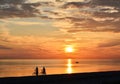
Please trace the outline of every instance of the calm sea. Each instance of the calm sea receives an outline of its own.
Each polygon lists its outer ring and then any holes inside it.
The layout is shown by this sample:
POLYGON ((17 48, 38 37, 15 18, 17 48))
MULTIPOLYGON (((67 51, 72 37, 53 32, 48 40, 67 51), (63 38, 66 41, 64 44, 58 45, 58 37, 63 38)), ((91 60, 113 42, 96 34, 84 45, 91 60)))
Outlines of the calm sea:
POLYGON ((34 75, 33 73, 36 66, 40 67, 39 68, 39 73, 44 65, 45 69, 46 67, 46 71, 48 75, 53 74, 63 74, 68 73, 66 74, 75 73, 92 72, 107 71, 120 70, 120 60, 115 60, 109 59, 105 60, 99 59, 101 60, 95 59, 89 60, 83 59, 85 60, 81 59, 41 59, 37 60, 33 59, 26 59, 28 60, 24 59, 25 60, 19 59, 11 60, 1 59, 0 62, 0 77, 7 77, 24 76, 30 76, 34 75))

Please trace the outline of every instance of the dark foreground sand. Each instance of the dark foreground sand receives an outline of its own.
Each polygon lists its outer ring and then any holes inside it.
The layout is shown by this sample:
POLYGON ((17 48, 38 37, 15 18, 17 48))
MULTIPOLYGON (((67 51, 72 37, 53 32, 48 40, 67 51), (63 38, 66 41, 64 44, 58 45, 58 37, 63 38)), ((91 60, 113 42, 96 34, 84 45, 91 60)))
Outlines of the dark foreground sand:
POLYGON ((111 71, 107 72, 99 72, 87 73, 83 73, 69 74, 53 75, 38 76, 38 77, 33 76, 25 77, 12 77, 4 78, 0 78, 0 84, 120 84, 120 71, 111 71))

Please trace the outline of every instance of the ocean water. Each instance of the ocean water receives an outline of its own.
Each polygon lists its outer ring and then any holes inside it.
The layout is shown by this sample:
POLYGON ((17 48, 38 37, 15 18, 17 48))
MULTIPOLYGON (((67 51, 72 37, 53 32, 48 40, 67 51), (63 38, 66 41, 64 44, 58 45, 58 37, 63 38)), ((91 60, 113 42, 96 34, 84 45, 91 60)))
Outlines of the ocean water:
POLYGON ((15 60, 7 59, 1 59, 0 62, 0 77, 8 77, 25 76, 32 76, 37 65, 39 69, 39 75, 41 75, 41 73, 40 73, 43 66, 46 68, 47 75, 54 74, 65 74, 78 73, 93 72, 110 71, 116 71, 120 70, 120 60, 118 59, 119 60, 107 59, 102 60, 104 59, 13 59, 15 60))

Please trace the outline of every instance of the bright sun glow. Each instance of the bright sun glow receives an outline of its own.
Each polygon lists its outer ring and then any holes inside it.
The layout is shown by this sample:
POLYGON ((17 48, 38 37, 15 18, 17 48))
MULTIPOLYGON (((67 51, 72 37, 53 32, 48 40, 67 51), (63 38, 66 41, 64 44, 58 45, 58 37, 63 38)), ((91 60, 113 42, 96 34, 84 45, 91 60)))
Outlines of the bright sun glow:
POLYGON ((65 49, 66 52, 74 52, 74 50, 72 46, 67 46, 65 49))

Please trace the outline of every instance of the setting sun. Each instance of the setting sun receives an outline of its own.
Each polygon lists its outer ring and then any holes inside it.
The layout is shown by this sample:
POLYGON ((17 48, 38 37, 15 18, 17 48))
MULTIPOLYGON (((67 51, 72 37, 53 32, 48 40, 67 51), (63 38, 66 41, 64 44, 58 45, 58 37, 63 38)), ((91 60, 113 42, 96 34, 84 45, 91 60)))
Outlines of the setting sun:
POLYGON ((72 46, 67 46, 65 49, 66 52, 74 52, 74 50, 72 46))

